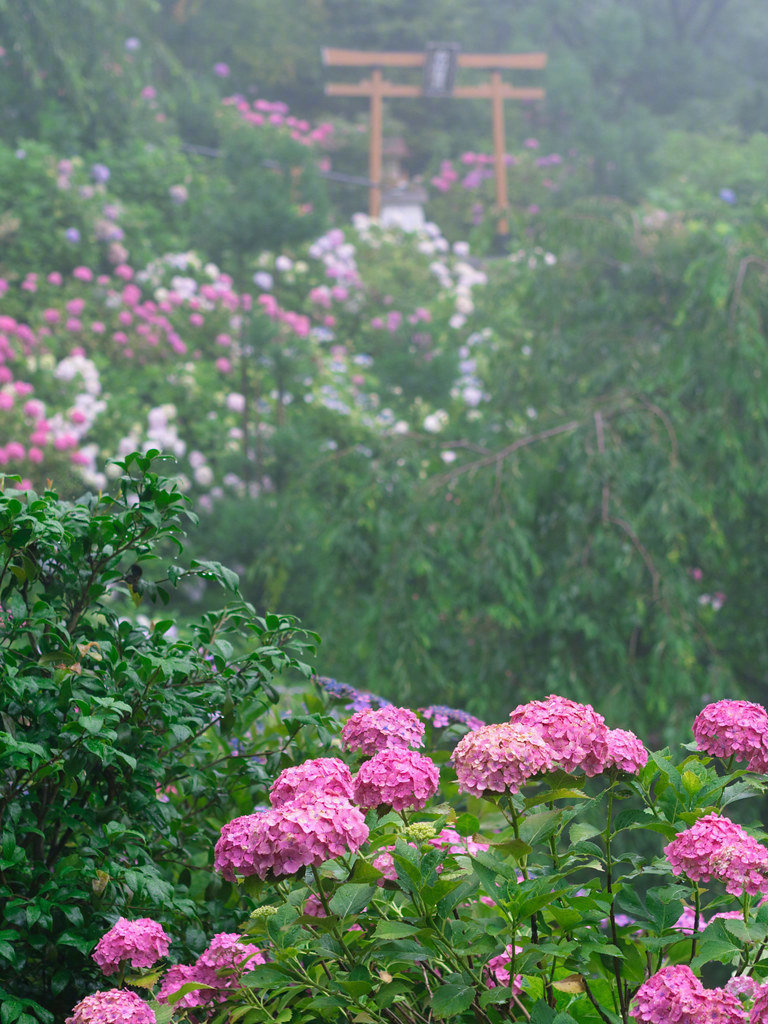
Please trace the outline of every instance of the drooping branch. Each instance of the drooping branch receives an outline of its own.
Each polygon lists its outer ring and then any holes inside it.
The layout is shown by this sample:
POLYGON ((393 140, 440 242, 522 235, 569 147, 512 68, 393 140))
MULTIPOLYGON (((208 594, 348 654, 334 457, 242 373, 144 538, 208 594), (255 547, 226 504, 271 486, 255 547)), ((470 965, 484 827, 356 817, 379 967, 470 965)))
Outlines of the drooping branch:
POLYGON ((566 423, 517 440, 506 447, 432 478, 428 485, 431 490, 436 490, 467 474, 489 466, 498 466, 517 451, 521 449, 552 437, 572 432, 582 426, 579 420, 573 420, 566 423))

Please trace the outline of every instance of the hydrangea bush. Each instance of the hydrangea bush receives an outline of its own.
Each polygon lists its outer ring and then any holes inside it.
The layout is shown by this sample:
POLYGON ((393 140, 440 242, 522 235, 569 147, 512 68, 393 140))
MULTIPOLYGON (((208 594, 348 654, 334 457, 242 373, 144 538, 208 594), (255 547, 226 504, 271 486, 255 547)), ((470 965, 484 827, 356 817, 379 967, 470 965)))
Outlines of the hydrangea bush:
MULTIPOLYGON (((376 1024, 418 1024, 446 1019, 463 1024, 514 1021, 536 1024, 765 1024, 768 995, 768 851, 763 832, 731 819, 731 806, 766 788, 755 767, 734 768, 733 758, 745 745, 735 726, 740 702, 721 700, 705 707, 696 720, 697 738, 681 756, 649 751, 632 731, 610 727, 593 707, 554 695, 515 707, 506 722, 476 725, 457 740, 465 725, 423 714, 386 704, 374 710, 371 695, 359 694, 364 706, 326 737, 327 756, 286 767, 271 786, 268 804, 224 825, 213 852, 213 869, 235 883, 240 909, 239 930, 218 934, 194 964, 168 964, 164 946, 143 922, 117 926, 96 945, 100 960, 107 946, 128 962, 141 958, 147 969, 130 980, 146 997, 137 1003, 123 986, 88 996, 74 1008, 67 1024, 96 1024, 113 1019, 100 1008, 125 999, 125 1021, 253 1022, 343 1020, 376 1024), (413 722, 426 725, 429 754, 410 748, 425 741, 413 722), (150 947, 157 964, 143 961, 150 947)), ((319 690, 355 705, 355 689, 318 678, 319 690)), ((753 747, 760 708, 743 721, 753 747)))

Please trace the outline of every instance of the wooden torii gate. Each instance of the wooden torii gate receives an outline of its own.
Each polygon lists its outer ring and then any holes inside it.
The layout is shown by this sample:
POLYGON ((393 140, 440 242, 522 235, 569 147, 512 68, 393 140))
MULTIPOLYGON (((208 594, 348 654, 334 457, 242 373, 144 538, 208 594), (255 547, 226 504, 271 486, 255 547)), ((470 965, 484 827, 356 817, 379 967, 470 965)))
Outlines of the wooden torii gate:
POLYGON ((502 80, 502 71, 515 69, 538 70, 546 67, 547 53, 495 54, 458 53, 456 47, 444 47, 441 52, 443 89, 425 91, 425 86, 395 83, 383 79, 383 68, 426 68, 434 54, 414 52, 373 52, 326 48, 322 54, 325 66, 372 68, 371 77, 356 83, 328 83, 324 90, 327 96, 370 97, 369 211, 372 218, 379 218, 381 206, 382 134, 383 98, 414 98, 426 95, 440 95, 468 99, 491 99, 492 114, 496 204, 501 213, 499 232, 506 235, 508 226, 504 212, 508 208, 504 105, 504 100, 537 100, 545 97, 545 89, 535 87, 513 87, 502 80), (477 85, 453 86, 453 72, 445 73, 445 52, 455 50, 451 58, 459 69, 491 70, 489 81, 477 85))

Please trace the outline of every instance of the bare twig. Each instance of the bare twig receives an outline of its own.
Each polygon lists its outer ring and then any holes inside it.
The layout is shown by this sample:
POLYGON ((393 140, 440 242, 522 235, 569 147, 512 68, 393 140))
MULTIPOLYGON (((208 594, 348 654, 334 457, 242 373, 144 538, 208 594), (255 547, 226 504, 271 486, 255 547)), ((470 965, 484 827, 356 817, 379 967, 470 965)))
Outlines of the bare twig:
POLYGON ((676 433, 670 419, 664 411, 658 406, 647 399, 643 396, 639 396, 639 400, 646 409, 660 419, 664 426, 670 441, 671 449, 670 461, 673 467, 677 465, 679 447, 676 433))
POLYGON ((648 551, 630 525, 624 520, 614 516, 609 516, 606 521, 617 526, 625 532, 632 542, 633 545, 641 556, 651 576, 652 584, 652 593, 654 601, 659 599, 660 575, 648 551))
MULTIPOLYGON (((595 425, 598 447, 598 451, 601 455, 605 453, 605 446, 604 425, 601 411, 597 409, 594 414, 595 425)), ((608 522, 609 516, 610 494, 609 484, 605 481, 602 486, 601 509, 601 521, 604 523, 608 522)))

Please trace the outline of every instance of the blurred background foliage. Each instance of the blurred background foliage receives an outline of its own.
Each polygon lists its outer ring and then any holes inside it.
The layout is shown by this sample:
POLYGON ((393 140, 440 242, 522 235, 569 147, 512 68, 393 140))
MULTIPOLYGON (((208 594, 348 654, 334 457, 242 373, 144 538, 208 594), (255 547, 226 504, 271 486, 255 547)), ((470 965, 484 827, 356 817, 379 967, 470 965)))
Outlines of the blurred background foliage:
MULTIPOLYGON (((192 143, 215 140, 209 100, 215 89, 209 70, 222 61, 232 69, 230 87, 282 99, 311 118, 331 112, 354 120, 362 116, 360 101, 327 101, 322 94, 327 75, 321 61, 321 46, 421 50, 428 40, 456 40, 465 51, 548 51, 547 104, 510 111, 510 128, 535 135, 562 152, 574 147, 589 153, 595 162, 597 190, 635 199, 656 167, 655 154, 669 127, 711 133, 728 126, 747 134, 768 129, 768 79, 763 42, 768 32, 768 10, 760 0, 612 0, 575 4, 565 0, 448 0, 309 0, 148 0, 32 0, 0 2, 0 37, 5 53, 0 69, 4 100, 0 131, 5 138, 43 135, 61 146, 129 139, 135 130, 135 83, 151 78, 171 91, 183 138, 192 143), (125 51, 125 39, 140 39, 141 48, 125 51)), ((489 128, 473 103, 448 104, 425 100, 391 103, 391 123, 408 138, 416 171, 432 159, 484 144, 489 128)))
MULTIPOLYGON (((422 50, 427 40, 457 40, 465 51, 547 50, 546 103, 506 107, 511 149, 534 136, 542 152, 568 154, 577 170, 529 216, 530 184, 513 175, 513 250, 523 247, 524 262, 489 258, 490 236, 477 235, 488 285, 474 294, 471 329, 489 332, 480 367, 490 394, 478 419, 456 412, 440 437, 413 426, 432 410, 456 406, 451 390, 461 345, 442 320, 438 355, 427 365, 414 360, 407 333, 378 341, 368 328, 370 307, 389 295, 395 308, 437 307, 428 262, 405 243, 364 254, 365 303, 339 336, 351 353, 375 355, 381 398, 408 411, 411 430, 392 437, 317 411, 289 414, 261 455, 275 489, 258 497, 218 501, 193 541, 201 552, 242 567, 244 592, 260 609, 277 604, 299 615, 323 636, 322 670, 413 705, 439 699, 493 719, 520 700, 555 691, 626 712, 625 725, 648 724, 671 738, 708 696, 762 695, 766 678, 765 305, 768 127, 767 10, 762 0, 610 0, 575 4, 565 0, 258 0, 0 0, 0 273, 17 284, 30 272, 111 267, 89 168, 109 167, 108 195, 120 206, 120 241, 137 269, 163 253, 194 250, 249 286, 262 249, 302 258, 304 244, 366 202, 364 192, 324 186, 311 150, 277 131, 248 132, 219 102, 231 93, 284 101, 302 118, 334 120, 333 169, 366 173, 365 104, 325 99, 321 46, 422 50), (534 247, 558 256, 546 272, 525 270, 534 247), (62 158, 73 162, 71 191, 56 186, 62 158), (300 168, 302 195, 279 167, 300 168)), ((485 107, 423 100, 388 104, 386 132, 407 139, 409 172, 429 178, 443 159, 490 148, 485 107)), ((430 210, 451 242, 467 236, 456 202, 436 196, 430 210)), ((127 390, 134 411, 161 399, 150 372, 127 390)), ((10 292, 1 301, 13 315, 32 315, 32 299, 10 292)), ((311 376, 317 356, 305 351, 295 366, 311 376)))

